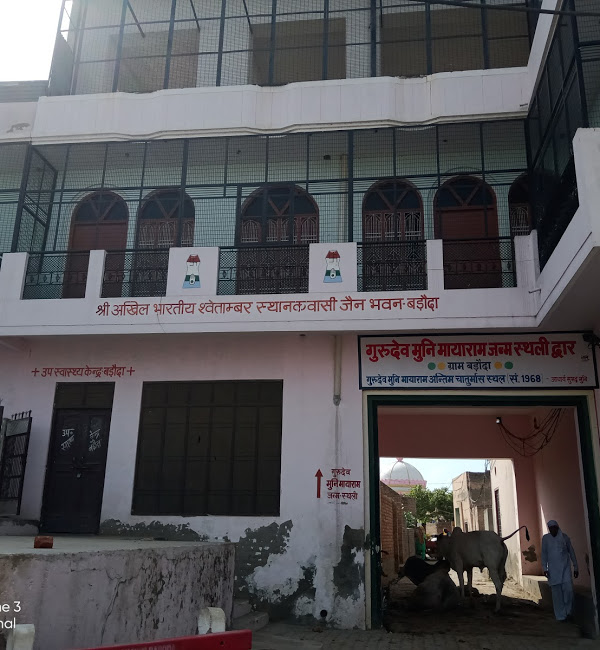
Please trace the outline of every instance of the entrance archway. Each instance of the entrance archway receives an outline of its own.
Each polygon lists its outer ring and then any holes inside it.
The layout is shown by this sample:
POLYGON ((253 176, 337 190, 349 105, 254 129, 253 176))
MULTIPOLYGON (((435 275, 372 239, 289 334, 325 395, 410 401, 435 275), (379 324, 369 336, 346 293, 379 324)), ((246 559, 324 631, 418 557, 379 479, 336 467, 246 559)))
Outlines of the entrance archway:
MULTIPOLYGON (((538 526, 536 547, 538 552, 543 523, 547 518, 560 517, 570 520, 578 517, 579 525, 569 521, 565 525, 574 528, 572 535, 578 537, 580 572, 589 554, 587 566, 591 588, 589 602, 596 602, 593 616, 584 621, 588 632, 597 632, 598 610, 595 596, 600 588, 598 569, 600 558, 600 515, 598 505, 598 489, 594 457, 597 445, 590 416, 593 411, 594 400, 592 392, 570 395, 564 392, 551 396, 547 394, 503 394, 496 397, 480 393, 463 391, 450 394, 427 395, 419 394, 368 394, 365 401, 368 414, 369 479, 370 493, 368 524, 372 544, 369 559, 371 625, 375 627, 381 626, 381 557, 380 553, 379 460, 382 436, 389 435, 391 423, 383 421, 390 415, 389 409, 396 410, 403 420, 403 425, 399 429, 399 419, 393 426, 394 435, 410 436, 411 424, 418 425, 418 435, 405 447, 410 454, 423 455, 422 445, 429 442, 432 450, 439 450, 435 457, 459 457, 451 450, 468 449, 472 457, 481 456, 482 448, 475 449, 456 440, 450 429, 449 417, 472 414, 481 417, 484 413, 490 430, 494 428, 497 416, 521 409, 526 410, 563 409, 567 411, 565 422, 570 418, 571 439, 564 439, 553 452, 552 465, 537 467, 532 477, 524 464, 516 468, 518 495, 520 482, 535 481, 539 497, 533 502, 522 506, 527 512, 526 518, 536 522, 520 521, 534 529, 538 526), (563 477, 556 473, 568 454, 576 471, 564 467, 563 477), (580 496, 578 502, 576 493, 566 493, 558 479, 565 479, 580 496), (442 418, 444 426, 440 427, 440 422, 426 421, 437 416, 442 418), (435 431, 444 431, 437 439, 435 431), (439 453, 441 441, 443 450, 439 453)), ((480 421, 471 433, 473 445, 483 436, 480 421)), ((506 454, 498 446, 494 452, 486 448, 483 455, 490 453, 500 458, 506 454)), ((381 455, 395 455, 398 450, 387 447, 381 455)))

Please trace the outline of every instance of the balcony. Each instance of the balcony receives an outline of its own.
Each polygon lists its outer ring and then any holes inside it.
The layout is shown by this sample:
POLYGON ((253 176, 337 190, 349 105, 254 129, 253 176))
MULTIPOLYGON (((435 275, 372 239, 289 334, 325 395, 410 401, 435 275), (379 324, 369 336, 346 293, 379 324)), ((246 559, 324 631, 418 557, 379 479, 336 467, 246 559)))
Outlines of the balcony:
POLYGON ((309 277, 309 246, 305 245, 298 246, 238 247, 220 248, 217 295, 287 294, 307 293, 309 277))
POLYGON ((111 251, 106 253, 102 283, 101 298, 127 297, 160 297, 166 295, 169 255, 169 249, 156 250, 140 249, 139 250, 111 251))
MULTIPOLYGON (((336 3, 316 0, 308 7, 286 0, 265 4, 243 0, 228 0, 212 3, 189 0, 132 0, 111 5, 97 0, 82 12, 77 2, 65 4, 52 67, 50 94, 56 95, 121 92, 144 93, 167 89, 255 84, 277 86, 293 82, 384 76, 417 77, 433 73, 527 66, 530 36, 526 12, 509 15, 484 6, 478 11, 456 7, 438 7, 428 2, 381 2, 366 0, 336 3)), ((513 0, 512 4, 527 5, 534 0, 513 0)))
POLYGON ((431 272, 427 262, 434 256, 434 268, 439 268, 443 257, 443 273, 437 272, 435 284, 445 289, 512 288, 517 286, 514 242, 510 239, 498 238, 485 240, 384 242, 352 243, 262 247, 180 248, 153 250, 144 249, 117 251, 60 252, 28 255, 21 300, 68 300, 88 298, 96 286, 100 298, 159 298, 168 295, 169 284, 190 275, 189 264, 202 266, 202 280, 198 281, 205 294, 219 296, 298 294, 330 291, 356 291, 363 293, 427 291, 431 272), (175 271, 173 259, 183 256, 189 258, 175 271), (100 269, 100 282, 92 275, 100 269), (346 249, 344 257, 337 251, 346 249))

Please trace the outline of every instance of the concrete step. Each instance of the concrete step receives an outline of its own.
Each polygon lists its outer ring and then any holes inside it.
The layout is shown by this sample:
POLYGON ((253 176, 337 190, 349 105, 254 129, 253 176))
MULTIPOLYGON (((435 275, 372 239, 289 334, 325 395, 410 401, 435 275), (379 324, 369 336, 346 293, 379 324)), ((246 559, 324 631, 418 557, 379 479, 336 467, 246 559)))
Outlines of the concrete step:
POLYGON ((233 620, 232 627, 233 630, 250 630, 255 632, 261 629, 267 625, 269 621, 268 613, 264 612, 251 612, 233 620))
POLYGON ((233 619, 239 618, 252 612, 252 608, 249 602, 241 599, 234 599, 233 606, 233 619))

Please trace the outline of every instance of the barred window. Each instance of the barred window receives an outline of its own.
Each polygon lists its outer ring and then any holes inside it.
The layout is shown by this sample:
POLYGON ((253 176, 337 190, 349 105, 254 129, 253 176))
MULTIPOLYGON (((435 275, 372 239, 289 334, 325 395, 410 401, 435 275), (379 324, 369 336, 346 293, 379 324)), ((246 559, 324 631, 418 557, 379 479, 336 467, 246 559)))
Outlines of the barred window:
MULTIPOLYGON (((142 206, 139 213, 137 243, 138 248, 170 248, 177 245, 177 239, 181 198, 180 189, 165 189, 151 193, 142 206)), ((193 246, 194 236, 194 222, 195 210, 193 201, 186 194, 184 199, 181 246, 193 246)))
POLYGON ((531 214, 529 192, 529 184, 527 174, 524 174, 515 180, 509 191, 508 197, 510 221, 511 236, 522 235, 528 235, 531 231, 531 214))
POLYGON ((132 513, 138 515, 221 515, 240 516, 263 515, 278 516, 280 511, 280 486, 283 382, 279 381, 223 381, 219 382, 176 382, 144 383, 143 390, 132 513))
POLYGON ((311 195, 301 188, 293 184, 277 184, 263 187, 251 194, 241 208, 240 243, 272 244, 281 242, 299 244, 317 243, 319 239, 319 209, 311 195))
POLYGON ((395 179, 378 182, 371 187, 365 195, 363 203, 363 241, 368 242, 400 241, 415 239, 420 239, 424 237, 422 201, 419 192, 407 181, 395 179))

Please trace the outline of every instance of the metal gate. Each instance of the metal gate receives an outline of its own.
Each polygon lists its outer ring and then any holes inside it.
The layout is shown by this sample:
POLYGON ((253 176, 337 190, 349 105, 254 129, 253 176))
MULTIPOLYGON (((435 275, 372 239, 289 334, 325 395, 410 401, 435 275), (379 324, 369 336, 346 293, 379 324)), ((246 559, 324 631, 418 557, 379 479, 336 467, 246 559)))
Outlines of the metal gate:
POLYGON ((0 438, 1 451, 0 474, 0 514, 7 515, 20 515, 21 502, 31 427, 31 411, 13 415, 12 419, 3 421, 2 434, 0 438))

